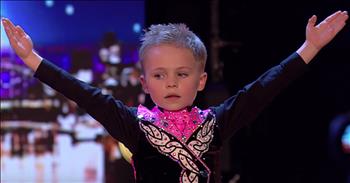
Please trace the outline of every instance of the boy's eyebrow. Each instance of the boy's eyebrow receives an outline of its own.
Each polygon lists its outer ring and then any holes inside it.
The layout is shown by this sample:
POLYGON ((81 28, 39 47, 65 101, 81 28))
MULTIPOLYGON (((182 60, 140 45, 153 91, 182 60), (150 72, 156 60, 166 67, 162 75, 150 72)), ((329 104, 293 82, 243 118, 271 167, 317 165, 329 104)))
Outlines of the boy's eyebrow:
MULTIPOLYGON (((191 70, 193 68, 191 67, 186 66, 182 66, 174 69, 176 70, 187 69, 191 70)), ((164 71, 168 69, 163 67, 162 67, 158 67, 152 70, 153 71, 164 71)))
POLYGON ((154 69, 151 70, 154 71, 162 71, 166 70, 166 69, 162 67, 158 67, 154 69))
POLYGON ((182 66, 180 67, 178 67, 177 70, 186 69, 192 70, 191 69, 194 67, 182 66))

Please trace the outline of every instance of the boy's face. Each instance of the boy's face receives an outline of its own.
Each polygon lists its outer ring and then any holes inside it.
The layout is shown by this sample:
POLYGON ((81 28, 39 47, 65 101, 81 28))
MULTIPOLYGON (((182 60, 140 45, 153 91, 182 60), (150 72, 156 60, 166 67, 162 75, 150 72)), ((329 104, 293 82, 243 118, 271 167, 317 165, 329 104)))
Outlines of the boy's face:
POLYGON ((205 86, 207 75, 203 70, 199 62, 196 61, 191 51, 187 49, 163 44, 164 45, 155 46, 147 49, 144 56, 143 64, 144 74, 140 77, 143 88, 146 93, 149 93, 154 103, 164 109, 172 111, 180 110, 188 106, 192 105, 198 91, 203 90, 205 86))

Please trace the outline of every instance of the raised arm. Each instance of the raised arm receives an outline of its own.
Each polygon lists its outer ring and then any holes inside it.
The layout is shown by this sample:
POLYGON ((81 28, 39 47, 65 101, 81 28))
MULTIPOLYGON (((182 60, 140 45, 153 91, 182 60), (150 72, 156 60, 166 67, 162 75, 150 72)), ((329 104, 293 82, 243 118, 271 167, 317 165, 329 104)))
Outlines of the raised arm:
POLYGON ((337 11, 328 17, 316 26, 315 26, 317 19, 316 15, 313 15, 308 21, 306 28, 306 39, 302 46, 296 52, 304 59, 305 63, 309 63, 324 46, 328 44, 345 25, 348 18, 348 14, 347 11, 337 11))
POLYGON ((346 11, 338 11, 328 17, 318 25, 315 27, 316 16, 312 16, 307 24, 306 33, 306 39, 302 46, 298 50, 283 61, 278 65, 270 69, 263 74, 255 81, 247 85, 242 89, 238 91, 236 95, 228 99, 218 106, 213 108, 216 112, 219 119, 219 126, 221 130, 221 135, 223 139, 227 139, 236 131, 255 120, 259 115, 281 91, 289 85, 293 81, 302 75, 307 69, 307 65, 316 54, 328 43, 332 40, 335 36, 344 26, 348 16, 346 11))
POLYGON ((23 61, 23 62, 35 72, 34 76, 57 91, 75 102, 95 119, 101 123, 114 138, 124 143, 131 151, 135 151, 137 138, 134 133, 138 128, 135 118, 135 108, 131 108, 124 105, 121 101, 117 100, 116 101, 112 95, 104 95, 100 89, 89 85, 75 78, 67 72, 48 61, 35 52, 31 38, 26 34, 20 26, 14 26, 10 20, 3 18, 2 21, 11 46, 16 53, 23 61))

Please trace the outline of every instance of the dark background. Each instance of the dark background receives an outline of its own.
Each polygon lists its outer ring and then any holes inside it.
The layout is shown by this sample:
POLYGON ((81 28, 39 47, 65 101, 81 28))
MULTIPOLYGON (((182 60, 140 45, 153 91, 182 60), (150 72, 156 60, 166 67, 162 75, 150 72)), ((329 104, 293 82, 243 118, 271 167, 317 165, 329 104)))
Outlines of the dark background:
MULTIPOLYGON (((329 126, 332 120, 337 116, 350 111, 350 27, 347 25, 316 57, 310 65, 310 70, 286 89, 273 102, 258 118, 254 123, 235 134, 223 149, 223 180, 227 181, 237 174, 241 175, 240 182, 284 182, 291 183, 332 182, 337 183, 346 182, 345 169, 336 164, 330 155, 328 146, 329 126)), ((350 10, 350 2, 345 0, 295 1, 220 0, 218 9, 219 19, 219 35, 222 40, 229 43, 220 48, 220 61, 223 65, 222 72, 224 77, 217 82, 209 81, 205 92, 199 94, 198 105, 204 107, 217 104, 229 95, 233 95, 242 87, 255 79, 266 70, 280 62, 300 47, 305 38, 305 28, 308 20, 314 13, 318 18, 317 24, 329 15, 338 10, 350 10)), ((145 26, 156 23, 185 23, 202 38, 208 49, 210 45, 211 31, 210 21, 212 1, 164 1, 148 0, 146 4, 146 15, 145 26)), ((209 59, 206 68, 211 80, 211 64, 209 59)), ((209 58, 211 53, 209 49, 209 58)))

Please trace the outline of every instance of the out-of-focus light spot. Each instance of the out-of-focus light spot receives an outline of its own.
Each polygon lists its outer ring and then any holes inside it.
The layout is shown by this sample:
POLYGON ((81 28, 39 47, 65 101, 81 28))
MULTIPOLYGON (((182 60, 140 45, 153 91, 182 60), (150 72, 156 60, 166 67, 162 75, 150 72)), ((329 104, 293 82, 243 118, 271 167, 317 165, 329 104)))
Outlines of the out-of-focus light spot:
POLYGON ((54 1, 52 0, 46 0, 45 3, 46 6, 49 7, 53 7, 54 3, 54 1))
POLYGON ((140 33, 141 29, 141 25, 138 23, 134 23, 133 26, 133 31, 136 33, 140 33))
POLYGON ((0 75, 1 79, 1 83, 4 84, 5 83, 9 83, 10 81, 10 73, 6 72, 2 72, 0 75))
POLYGON ((9 41, 7 37, 4 29, 2 23, 1 24, 1 48, 8 48, 10 46, 9 41))
POLYGON ((65 11, 67 15, 73 15, 74 13, 74 6, 70 4, 68 4, 67 6, 66 4, 65 11))
POLYGON ((342 143, 343 149, 346 153, 350 153, 350 123, 346 128, 342 136, 342 143))

